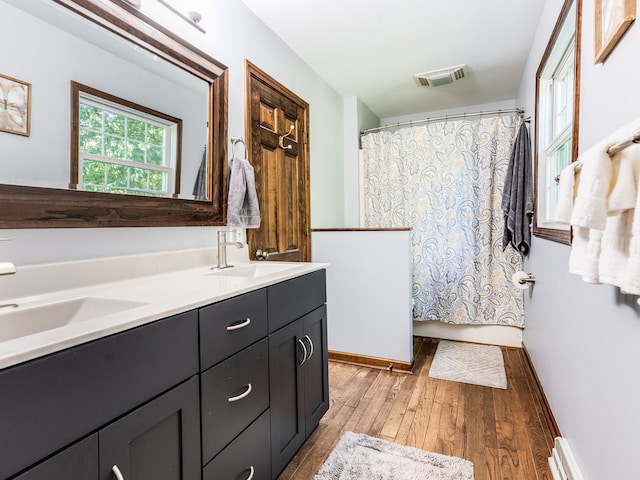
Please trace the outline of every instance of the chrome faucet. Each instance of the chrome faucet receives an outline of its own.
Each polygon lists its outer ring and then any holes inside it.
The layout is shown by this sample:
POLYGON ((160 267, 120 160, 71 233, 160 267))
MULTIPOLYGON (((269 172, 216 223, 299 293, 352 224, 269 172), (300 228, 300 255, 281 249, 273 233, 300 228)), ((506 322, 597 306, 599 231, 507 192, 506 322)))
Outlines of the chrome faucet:
POLYGON ((234 266, 227 264, 227 256, 226 247, 229 245, 233 245, 239 248, 243 248, 243 242, 228 242, 226 239, 226 231, 218 231, 217 241, 218 249, 218 260, 217 267, 214 267, 215 270, 229 268, 234 266))
MULTIPOLYGON (((10 262, 0 262, 0 276, 16 274, 16 268, 14 264, 10 262)), ((0 241, 8 241, 11 239, 7 238, 0 238, 0 241)))

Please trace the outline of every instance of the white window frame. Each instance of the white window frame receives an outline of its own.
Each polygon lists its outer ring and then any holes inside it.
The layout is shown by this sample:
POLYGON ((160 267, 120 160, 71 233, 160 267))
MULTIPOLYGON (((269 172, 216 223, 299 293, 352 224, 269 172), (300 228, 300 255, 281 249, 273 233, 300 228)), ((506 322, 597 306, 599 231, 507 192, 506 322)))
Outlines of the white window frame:
POLYGON ((579 0, 566 0, 552 36, 537 74, 536 151, 536 208, 534 218, 534 234, 563 243, 570 243, 570 226, 555 222, 555 205, 558 194, 558 175, 565 166, 575 160, 577 137, 577 107, 576 103, 579 73, 578 57, 579 41, 578 10, 581 5, 579 0), (565 97, 561 98, 558 87, 570 67, 574 72, 570 76, 570 87, 565 97), (559 124, 558 118, 562 109, 571 119, 565 124, 559 124), (564 152, 565 159, 558 166, 556 156, 564 152))
POLYGON ((71 187, 79 190, 96 191, 115 194, 177 198, 179 194, 180 169, 182 120, 163 113, 80 84, 73 82, 74 100, 72 115, 77 123, 72 159, 71 187), (154 165, 145 161, 109 156, 105 153, 106 136, 113 136, 122 139, 126 151, 129 141, 140 144, 140 140, 133 138, 129 139, 126 127, 123 135, 114 135, 106 131, 104 120, 99 130, 83 127, 81 120, 81 105, 86 105, 100 110, 103 115, 110 113, 126 117, 127 121, 133 120, 160 128, 163 132, 162 145, 146 144, 150 146, 157 146, 162 149, 160 165, 154 165), (120 188, 114 187, 109 191, 108 178, 108 166, 121 166, 143 170, 152 174, 157 171, 163 175, 161 190, 152 189, 149 183, 143 188, 131 186, 130 169, 127 173, 127 183, 120 188), (97 189, 91 188, 83 182, 83 164, 86 160, 106 164, 103 183, 96 183, 97 189), (89 130, 95 132, 100 136, 101 151, 83 152, 81 142, 82 135, 89 130))
POLYGON ((573 83, 575 76, 575 37, 572 37, 559 61, 553 65, 552 73, 546 79, 544 72, 540 79, 540 111, 538 157, 538 179, 544 179, 545 189, 538 189, 538 225, 563 230, 569 230, 568 225, 555 223, 553 206, 557 200, 558 194, 558 183, 554 181, 561 170, 571 162, 571 157, 568 162, 557 167, 554 164, 554 158, 565 144, 569 141, 569 150, 573 151, 573 94, 570 100, 566 99, 564 103, 560 104, 558 89, 560 79, 573 62, 574 73, 570 76, 573 83), (565 125, 560 127, 557 120, 560 114, 559 109, 567 109, 572 119, 565 125))

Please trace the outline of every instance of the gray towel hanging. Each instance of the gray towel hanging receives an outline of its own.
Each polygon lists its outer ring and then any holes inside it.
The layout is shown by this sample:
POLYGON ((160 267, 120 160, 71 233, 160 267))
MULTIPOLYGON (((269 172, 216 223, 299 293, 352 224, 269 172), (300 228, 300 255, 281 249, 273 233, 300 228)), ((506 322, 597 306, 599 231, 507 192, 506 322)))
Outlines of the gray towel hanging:
POLYGON ((240 158, 234 156, 230 161, 229 166, 229 187, 227 217, 227 225, 249 228, 260 228, 260 215, 259 204, 256 192, 254 170, 248 160, 240 158))
POLYGON ((207 171, 208 173, 207 156, 207 149, 205 145, 199 169, 197 174, 192 193, 195 200, 207 200, 207 196, 208 184, 207 180, 208 178, 207 171))
POLYGON ((501 206, 504 213, 504 225, 502 246, 504 251, 509 243, 526 257, 529 253, 531 244, 531 223, 534 209, 531 158, 531 144, 526 124, 522 123, 514 143, 506 176, 501 206))

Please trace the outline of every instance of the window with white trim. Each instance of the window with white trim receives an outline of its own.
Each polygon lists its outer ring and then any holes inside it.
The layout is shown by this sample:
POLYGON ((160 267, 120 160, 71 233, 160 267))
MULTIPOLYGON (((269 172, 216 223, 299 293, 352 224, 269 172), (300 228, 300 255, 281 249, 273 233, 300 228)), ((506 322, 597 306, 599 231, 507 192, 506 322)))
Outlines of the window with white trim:
POLYGON ((576 10, 578 1, 566 0, 563 15, 559 20, 538 72, 537 82, 537 115, 536 176, 537 180, 536 205, 534 232, 541 236, 568 243, 569 227, 554 220, 559 191, 558 174, 574 160, 576 136, 574 125, 574 118, 577 84, 576 47, 578 35, 576 33, 576 10))
POLYGON ((180 120, 125 101, 119 102, 117 98, 92 89, 90 93, 81 90, 78 92, 77 107, 78 111, 77 186, 79 190, 135 195, 166 197, 174 197, 177 193, 176 180, 179 176, 179 136, 181 132, 181 124, 180 120))

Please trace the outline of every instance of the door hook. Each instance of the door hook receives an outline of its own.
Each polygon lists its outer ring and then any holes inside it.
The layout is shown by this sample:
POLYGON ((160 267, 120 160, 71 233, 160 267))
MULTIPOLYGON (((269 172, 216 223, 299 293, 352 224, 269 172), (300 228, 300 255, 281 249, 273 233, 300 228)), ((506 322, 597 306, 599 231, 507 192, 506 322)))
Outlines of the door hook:
POLYGON ((287 150, 292 149, 292 145, 290 144, 286 146, 283 144, 283 140, 287 137, 292 134, 295 128, 293 124, 292 126, 291 124, 289 132, 281 136, 279 136, 279 146, 284 149, 287 150))

